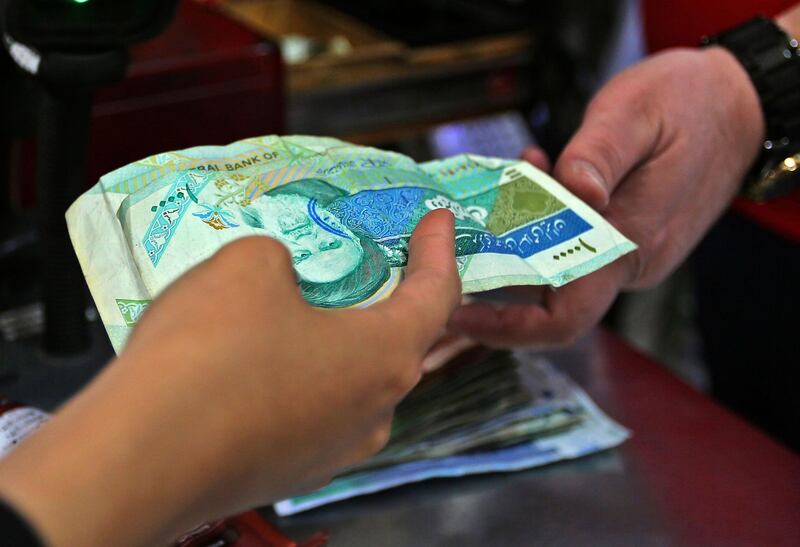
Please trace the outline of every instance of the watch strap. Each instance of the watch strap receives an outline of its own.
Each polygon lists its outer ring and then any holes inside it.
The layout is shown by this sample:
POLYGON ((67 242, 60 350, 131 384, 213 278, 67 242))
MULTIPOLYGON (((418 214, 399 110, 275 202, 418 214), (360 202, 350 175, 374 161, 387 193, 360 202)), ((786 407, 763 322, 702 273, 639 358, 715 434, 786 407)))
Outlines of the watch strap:
POLYGON ((751 79, 757 92, 766 123, 766 134, 761 154, 756 161, 743 189, 745 196, 758 200, 765 200, 787 192, 798 185, 800 178, 793 158, 800 149, 800 53, 797 40, 789 36, 771 19, 762 16, 758 16, 736 27, 702 39, 701 44, 705 46, 719 45, 727 49, 736 57, 751 79))

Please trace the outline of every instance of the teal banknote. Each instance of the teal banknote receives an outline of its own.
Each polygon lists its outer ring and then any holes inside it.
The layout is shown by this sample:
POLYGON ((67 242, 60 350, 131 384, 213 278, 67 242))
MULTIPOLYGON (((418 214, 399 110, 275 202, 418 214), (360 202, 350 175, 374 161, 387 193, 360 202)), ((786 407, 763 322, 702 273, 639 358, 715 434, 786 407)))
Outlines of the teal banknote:
POLYGON ((410 235, 419 220, 430 210, 447 207, 456 218, 456 255, 465 293, 529 284, 559 286, 602 267, 635 248, 634 244, 549 176, 524 162, 467 155, 419 164, 401 154, 353 145, 332 138, 299 136, 267 136, 235 142, 227 146, 208 146, 155 155, 107 174, 68 209, 67 220, 71 239, 102 319, 117 351, 151 300, 182 273, 237 238, 259 234, 276 238, 290 250, 302 295, 316 307, 367 306, 388 296, 401 280, 410 235))

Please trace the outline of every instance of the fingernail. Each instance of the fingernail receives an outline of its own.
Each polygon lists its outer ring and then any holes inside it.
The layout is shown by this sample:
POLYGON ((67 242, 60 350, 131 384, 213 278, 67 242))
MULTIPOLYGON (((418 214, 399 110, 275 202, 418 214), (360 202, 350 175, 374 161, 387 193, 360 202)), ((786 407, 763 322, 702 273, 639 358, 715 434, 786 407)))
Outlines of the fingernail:
POLYGON ((604 177, 596 167, 590 162, 583 160, 576 160, 571 167, 572 172, 575 176, 588 181, 597 187, 599 196, 602 196, 602 207, 608 204, 608 187, 604 177))
MULTIPOLYGON (((447 219, 448 226, 455 230, 455 217, 454 212, 447 208, 439 208, 434 210, 430 212, 437 211, 446 211, 447 213, 445 216, 447 219)), ((443 213, 437 213, 441 215, 443 213)))

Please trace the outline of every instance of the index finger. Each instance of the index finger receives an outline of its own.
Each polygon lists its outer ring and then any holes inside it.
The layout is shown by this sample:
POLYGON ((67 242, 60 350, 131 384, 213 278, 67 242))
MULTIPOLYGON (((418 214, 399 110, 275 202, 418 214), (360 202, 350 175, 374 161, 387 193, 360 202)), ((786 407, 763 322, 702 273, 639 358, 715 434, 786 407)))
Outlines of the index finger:
POLYGON ((408 263, 405 278, 388 300, 371 307, 391 323, 391 327, 409 333, 420 351, 426 352, 441 335, 451 314, 461 300, 461 284, 455 260, 454 241, 454 217, 448 210, 434 210, 426 215, 418 224, 410 239, 408 263))
POLYGON ((543 304, 514 304, 498 307, 483 303, 473 303, 459 309, 451 319, 450 326, 452 330, 494 347, 547 347, 568 345, 599 321, 602 316, 612 303, 618 292, 627 267, 621 260, 558 289, 545 293, 543 304))

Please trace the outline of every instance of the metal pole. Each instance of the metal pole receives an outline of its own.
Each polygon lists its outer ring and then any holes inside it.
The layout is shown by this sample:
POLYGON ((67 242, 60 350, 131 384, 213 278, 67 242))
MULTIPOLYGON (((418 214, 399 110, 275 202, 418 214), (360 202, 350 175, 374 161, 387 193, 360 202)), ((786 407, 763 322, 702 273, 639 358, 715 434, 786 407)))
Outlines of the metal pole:
POLYGON ((37 138, 37 198, 40 214, 40 225, 45 268, 44 279, 45 328, 44 345, 47 352, 55 354, 70 354, 86 350, 89 345, 88 327, 85 315, 86 299, 83 276, 69 239, 64 215, 68 207, 85 188, 91 102, 91 95, 88 90, 54 90, 41 85, 42 93, 39 111, 37 138))

